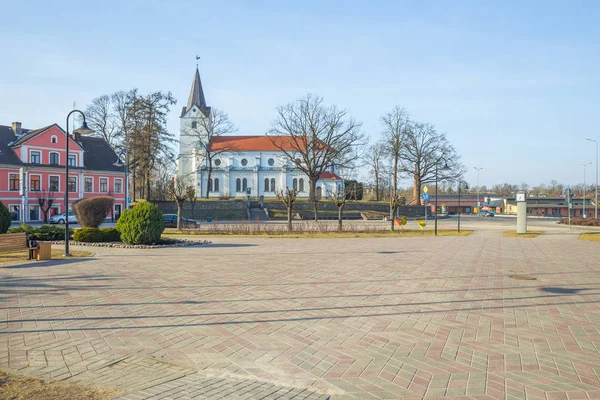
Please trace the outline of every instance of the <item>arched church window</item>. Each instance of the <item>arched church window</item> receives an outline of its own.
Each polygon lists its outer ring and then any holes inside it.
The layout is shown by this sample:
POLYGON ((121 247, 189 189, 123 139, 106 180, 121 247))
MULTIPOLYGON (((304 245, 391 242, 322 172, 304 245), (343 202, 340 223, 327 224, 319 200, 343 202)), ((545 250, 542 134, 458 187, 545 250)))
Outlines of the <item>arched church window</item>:
POLYGON ((296 190, 298 189, 298 182, 296 178, 294 178, 293 181, 293 189, 296 190))
POLYGON ((191 124, 192 129, 196 129, 197 127, 197 122, 195 121, 194 120, 191 124))
POLYGON ((275 192, 276 189, 275 184, 275 179, 273 178, 271 178, 271 191, 274 192, 275 192))
POLYGON ((304 180, 305 179, 301 178, 299 180, 299 191, 302 192, 304 191, 304 180))
POLYGON ((238 178, 236 180, 236 192, 241 192, 241 180, 242 179, 238 178))
POLYGON ((269 179, 267 178, 265 178, 264 183, 264 191, 267 192, 269 191, 269 179))
POLYGON ((214 183, 214 190, 215 192, 219 192, 220 191, 219 184, 219 179, 217 178, 215 178, 214 183))
POLYGON ((247 187, 247 180, 248 179, 244 178, 243 177, 242 186, 243 191, 246 191, 247 187))

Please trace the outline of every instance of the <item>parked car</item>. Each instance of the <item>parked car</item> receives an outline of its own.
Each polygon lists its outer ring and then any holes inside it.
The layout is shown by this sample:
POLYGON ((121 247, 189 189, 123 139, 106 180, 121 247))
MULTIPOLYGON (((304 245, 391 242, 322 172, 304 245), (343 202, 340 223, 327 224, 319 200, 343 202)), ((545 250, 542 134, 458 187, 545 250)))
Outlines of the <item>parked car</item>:
POLYGON ((494 217, 495 214, 493 212, 486 210, 481 210, 477 212, 478 217, 479 216, 488 217, 494 217))
MULTIPOLYGON (((49 223, 52 224, 65 224, 66 218, 65 213, 55 215, 49 218, 49 223)), ((73 223, 75 224, 78 223, 77 217, 70 211, 68 214, 68 220, 70 224, 73 223)))
MULTIPOLYGON (((164 224, 165 228, 176 228, 177 226, 177 214, 163 214, 164 224)), ((185 228, 192 228, 196 227, 197 223, 197 221, 181 217, 181 226, 185 228)))

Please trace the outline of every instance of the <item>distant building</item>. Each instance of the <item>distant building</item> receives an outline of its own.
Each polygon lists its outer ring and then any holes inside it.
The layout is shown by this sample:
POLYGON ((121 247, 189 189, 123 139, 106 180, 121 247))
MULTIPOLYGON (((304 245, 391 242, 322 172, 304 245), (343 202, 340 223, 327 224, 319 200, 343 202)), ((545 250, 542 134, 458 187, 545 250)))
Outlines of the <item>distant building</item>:
POLYGON ((116 167, 117 156, 105 140, 100 138, 75 135, 70 138, 68 158, 65 153, 66 132, 56 123, 37 130, 21 129, 21 122, 15 122, 10 126, 0 126, 0 199, 9 210, 14 221, 31 222, 41 221, 43 217, 40 203, 40 199, 53 200, 47 217, 65 212, 64 196, 67 183, 69 187, 69 205, 81 198, 104 196, 112 196, 115 200, 112 216, 119 216, 124 208, 125 200, 125 175, 123 167, 116 167), (69 163, 69 179, 65 179, 65 162, 69 163))
MULTIPOLYGON (((208 191, 211 198, 236 197, 245 197, 249 194, 253 197, 263 196, 267 198, 275 198, 277 192, 289 187, 298 189, 298 198, 309 197, 309 181, 307 176, 295 166, 287 156, 265 135, 245 136, 234 135, 217 137, 210 145, 212 150, 225 149, 236 149, 219 154, 213 161, 213 170, 209 181, 206 151, 200 143, 197 132, 203 125, 198 121, 210 115, 211 109, 206 103, 198 70, 197 68, 187 104, 182 110, 180 117, 180 145, 178 161, 178 176, 189 177, 196 186, 199 197, 204 197, 208 191)), ((342 190, 344 182, 337 169, 332 165, 328 171, 323 173, 317 183, 316 193, 318 197, 325 197, 328 192, 342 190)), ((291 137, 278 137, 278 145, 292 152, 291 137)), ((208 143, 208 134, 203 142, 208 143)))

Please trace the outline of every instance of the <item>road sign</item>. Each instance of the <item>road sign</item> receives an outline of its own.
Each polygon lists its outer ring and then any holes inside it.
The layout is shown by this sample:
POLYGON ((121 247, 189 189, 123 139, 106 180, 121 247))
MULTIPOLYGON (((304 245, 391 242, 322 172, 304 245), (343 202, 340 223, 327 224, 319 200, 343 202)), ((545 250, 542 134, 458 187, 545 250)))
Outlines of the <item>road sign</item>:
POLYGON ((423 193, 422 196, 423 200, 427 201, 429 199, 429 195, 427 193, 423 193))
POLYGON ((426 186, 423 187, 423 191, 426 195, 428 191, 428 187, 426 186))
POLYGON ((127 200, 128 203, 131 203, 131 197, 128 197, 127 200))

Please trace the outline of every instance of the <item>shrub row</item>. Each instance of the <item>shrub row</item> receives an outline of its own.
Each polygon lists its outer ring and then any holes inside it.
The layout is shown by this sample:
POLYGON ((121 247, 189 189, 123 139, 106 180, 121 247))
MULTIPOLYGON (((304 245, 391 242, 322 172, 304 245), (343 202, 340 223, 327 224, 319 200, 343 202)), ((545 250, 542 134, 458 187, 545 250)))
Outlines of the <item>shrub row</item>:
POLYGON ((95 243, 102 242, 120 242, 120 233, 114 228, 82 228, 75 231, 73 236, 73 240, 77 242, 95 243))
MULTIPOLYGON (((600 219, 591 218, 573 217, 571 219, 571 225, 588 226, 600 226, 600 219)), ((561 218, 560 223, 563 224, 567 224, 569 223, 569 219, 565 217, 566 218, 561 218)))
MULTIPOLYGON (((26 224, 21 224, 19 227, 11 228, 7 231, 10 233, 18 233, 25 232, 29 233, 30 239, 38 240, 43 241, 49 241, 64 240, 65 229, 63 226, 49 225, 42 225, 38 227, 34 227, 26 224)), ((73 229, 69 229, 69 236, 72 237, 73 233, 73 229)))

